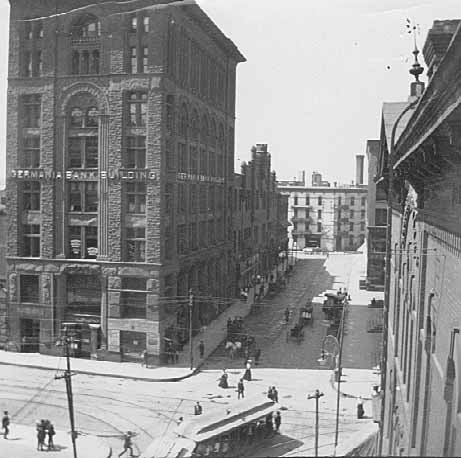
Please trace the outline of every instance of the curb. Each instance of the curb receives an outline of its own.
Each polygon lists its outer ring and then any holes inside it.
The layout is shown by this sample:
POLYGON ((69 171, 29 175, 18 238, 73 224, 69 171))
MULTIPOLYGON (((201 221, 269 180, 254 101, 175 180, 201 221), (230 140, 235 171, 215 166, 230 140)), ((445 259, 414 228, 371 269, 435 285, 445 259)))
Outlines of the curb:
MULTIPOLYGON (((71 372, 78 374, 90 375, 97 376, 115 378, 125 379, 138 381, 153 382, 178 382, 191 377, 198 374, 201 370, 202 363, 198 366, 191 372, 183 376, 178 377, 158 378, 150 378, 131 376, 119 374, 120 375, 114 374, 102 373, 90 371, 78 370, 72 370, 71 372)), ((17 363, 13 363, 0 361, 0 365, 12 366, 35 369, 41 370, 56 371, 56 368, 52 368, 45 366, 36 365, 32 365, 17 363)))
MULTIPOLYGON (((340 390, 341 397, 353 399, 358 399, 360 398, 365 401, 369 401, 373 399, 371 397, 363 396, 358 396, 349 394, 344 392, 340 390)), ((330 378, 330 384, 334 391, 338 391, 336 387, 336 383, 334 379, 334 375, 333 374, 330 378)))

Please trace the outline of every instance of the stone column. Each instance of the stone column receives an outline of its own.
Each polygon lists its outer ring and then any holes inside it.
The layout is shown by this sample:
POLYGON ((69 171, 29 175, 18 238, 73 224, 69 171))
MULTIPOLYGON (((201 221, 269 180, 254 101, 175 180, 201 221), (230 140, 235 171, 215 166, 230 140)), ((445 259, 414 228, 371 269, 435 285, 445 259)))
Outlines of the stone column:
POLYGON ((109 256, 108 249, 108 229, 109 221, 108 217, 109 197, 109 188, 107 175, 109 163, 109 115, 100 115, 99 120, 99 139, 98 143, 99 147, 99 194, 98 217, 98 260, 107 260, 109 256))
POLYGON ((66 205, 67 201, 66 190, 66 182, 65 178, 67 151, 67 135, 66 116, 60 116, 57 118, 56 129, 56 145, 55 168, 55 172, 61 174, 61 179, 55 181, 56 228, 55 229, 55 257, 62 259, 66 258, 66 220, 67 210, 66 205))

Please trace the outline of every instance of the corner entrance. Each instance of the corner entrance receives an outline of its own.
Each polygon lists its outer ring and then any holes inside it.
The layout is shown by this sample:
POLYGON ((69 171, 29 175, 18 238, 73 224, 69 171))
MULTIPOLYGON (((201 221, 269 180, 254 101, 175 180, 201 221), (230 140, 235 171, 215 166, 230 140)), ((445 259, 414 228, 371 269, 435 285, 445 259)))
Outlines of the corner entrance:
POLYGON ((32 353, 39 352, 40 326, 40 320, 36 319, 21 319, 20 322, 21 348, 21 352, 30 352, 32 353))

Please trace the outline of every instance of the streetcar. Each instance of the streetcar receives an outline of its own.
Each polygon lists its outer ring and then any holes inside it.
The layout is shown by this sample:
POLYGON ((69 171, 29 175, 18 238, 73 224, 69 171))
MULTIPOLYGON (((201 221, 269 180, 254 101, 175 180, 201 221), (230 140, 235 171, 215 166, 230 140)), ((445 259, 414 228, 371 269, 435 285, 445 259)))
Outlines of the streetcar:
POLYGON ((274 434, 274 424, 275 412, 279 409, 279 405, 270 399, 260 396, 252 398, 246 398, 237 401, 232 405, 223 405, 221 411, 216 411, 194 417, 181 423, 172 431, 154 440, 142 454, 139 458, 147 458, 226 457, 244 456, 254 450, 267 438, 274 434))

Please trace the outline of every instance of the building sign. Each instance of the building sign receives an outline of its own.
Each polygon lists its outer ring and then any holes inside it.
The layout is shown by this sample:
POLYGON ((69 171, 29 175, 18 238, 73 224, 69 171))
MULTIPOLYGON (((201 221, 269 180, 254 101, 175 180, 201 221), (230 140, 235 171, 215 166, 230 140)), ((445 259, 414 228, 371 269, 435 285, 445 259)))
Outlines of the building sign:
POLYGON ((100 179, 116 180, 121 181, 152 181, 157 180, 157 173, 148 169, 116 169, 105 171, 101 171, 90 169, 74 169, 63 172, 46 169, 12 169, 10 177, 16 179, 24 179, 28 180, 32 179, 45 180, 61 180, 92 181, 100 179))
POLYGON ((177 173, 177 177, 176 175, 178 181, 196 181, 201 182, 214 183, 223 184, 224 182, 224 178, 222 177, 214 177, 202 175, 185 173, 177 173))

